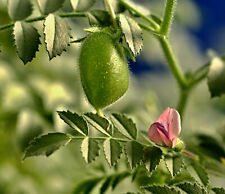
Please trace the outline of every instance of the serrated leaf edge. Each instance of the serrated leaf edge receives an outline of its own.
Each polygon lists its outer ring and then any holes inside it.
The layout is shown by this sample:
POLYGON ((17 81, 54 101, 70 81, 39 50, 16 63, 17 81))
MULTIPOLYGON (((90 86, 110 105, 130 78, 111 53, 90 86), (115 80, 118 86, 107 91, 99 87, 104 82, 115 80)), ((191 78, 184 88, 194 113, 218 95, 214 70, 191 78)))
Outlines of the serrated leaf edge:
POLYGON ((110 164, 108 157, 106 156, 105 149, 105 145, 104 147, 105 142, 109 139, 106 139, 103 144, 103 149, 104 155, 107 161, 110 166, 111 167, 117 164, 120 158, 121 158, 121 154, 123 153, 123 150, 121 145, 120 142, 117 141, 117 143, 118 143, 120 147, 120 151, 119 155, 117 159, 114 163, 115 164, 110 164))
MULTIPOLYGON (((43 135, 43 134, 36 137, 32 140, 30 141, 28 145, 24 151, 24 153, 22 157, 23 162, 27 157, 26 158, 26 153, 30 146, 35 142, 37 141, 35 140, 42 138, 40 137, 47 136, 53 134, 63 134, 67 136, 68 137, 68 141, 63 145, 59 148, 53 152, 53 153, 60 149, 62 147, 66 146, 72 139, 69 134, 58 132, 54 132, 56 133, 48 133, 43 135)), ((37 157, 38 155, 37 156, 35 155, 33 156, 28 156, 31 157, 37 157)), ((47 156, 46 154, 44 155, 47 157, 49 157, 51 154, 47 156)))
MULTIPOLYGON (((58 56, 60 56, 64 53, 62 52, 66 52, 68 47, 70 46, 70 40, 69 43, 68 43, 66 48, 62 49, 61 53, 57 53, 57 54, 52 56, 50 55, 50 51, 48 51, 46 39, 46 35, 45 31, 46 25, 45 26, 46 18, 51 14, 52 16, 53 14, 55 18, 56 16, 58 17, 60 16, 55 15, 52 13, 50 13, 45 19, 43 23, 43 27, 44 41, 46 50, 48 54, 49 60, 49 61, 58 56)), ((70 31, 69 35, 71 40, 72 37, 71 32, 71 28, 68 24, 67 22, 66 26, 67 24, 68 30, 70 31)), ((54 40, 55 38, 55 33, 54 35, 54 40)))
MULTIPOLYGON (((13 35, 13 41, 16 48, 16 51, 18 55, 18 56, 23 62, 25 66, 28 62, 31 62, 35 57, 36 59, 36 53, 39 52, 39 45, 41 45, 41 43, 40 39, 41 35, 39 34, 37 29, 30 24, 37 33, 38 35, 38 41, 37 48, 35 50, 34 54, 31 59, 26 62, 24 62, 22 58, 20 58, 18 48, 16 44, 16 40, 15 29, 15 24, 14 24, 12 33, 13 35)), ((16 21, 21 23, 24 21, 16 21)))

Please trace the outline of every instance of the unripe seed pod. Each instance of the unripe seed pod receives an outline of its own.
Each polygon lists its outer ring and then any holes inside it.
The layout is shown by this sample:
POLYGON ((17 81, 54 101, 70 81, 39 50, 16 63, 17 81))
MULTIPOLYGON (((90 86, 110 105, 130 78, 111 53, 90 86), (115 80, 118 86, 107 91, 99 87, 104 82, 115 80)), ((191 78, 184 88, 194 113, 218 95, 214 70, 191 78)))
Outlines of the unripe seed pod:
POLYGON ((111 104, 120 98, 127 91, 129 82, 129 73, 128 68, 127 61, 122 48, 118 42, 108 33, 104 32, 96 32, 89 35, 85 40, 82 46, 79 61, 80 70, 80 74, 82 85, 88 100, 97 111, 111 104))

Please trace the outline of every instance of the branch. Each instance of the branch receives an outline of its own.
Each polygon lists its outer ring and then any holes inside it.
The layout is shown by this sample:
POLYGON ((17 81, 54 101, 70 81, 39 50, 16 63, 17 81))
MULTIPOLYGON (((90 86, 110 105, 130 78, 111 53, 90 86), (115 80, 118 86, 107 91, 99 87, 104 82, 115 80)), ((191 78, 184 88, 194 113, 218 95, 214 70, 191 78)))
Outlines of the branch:
MULTIPOLYGON (((81 17, 87 17, 87 14, 82 12, 76 12, 78 13, 71 12, 73 13, 67 13, 59 14, 60 17, 65 18, 81 17)), ((30 23, 38 21, 44 20, 46 16, 40 16, 38 17, 37 17, 29 19, 24 20, 25 22, 30 23)), ((14 26, 15 22, 8 24, 0 27, 0 31, 3 30, 10 28, 14 26)))

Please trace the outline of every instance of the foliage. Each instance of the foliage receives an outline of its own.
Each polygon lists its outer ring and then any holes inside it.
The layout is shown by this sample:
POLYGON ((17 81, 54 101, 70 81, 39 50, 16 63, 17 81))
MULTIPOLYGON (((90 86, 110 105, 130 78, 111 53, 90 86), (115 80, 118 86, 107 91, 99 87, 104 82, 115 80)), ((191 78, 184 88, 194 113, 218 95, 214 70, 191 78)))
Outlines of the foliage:
MULTIPOLYGON (((83 65, 80 61, 80 71, 88 61, 93 65, 89 70, 87 67, 83 68, 93 75, 91 79, 87 72, 82 71, 85 80, 90 79, 87 85, 83 84, 83 88, 91 104, 96 108, 97 112, 78 113, 84 110, 78 101, 75 112, 68 111, 58 111, 57 117, 64 121, 67 130, 58 132, 53 131, 43 135, 43 126, 39 126, 41 122, 45 123, 44 127, 53 127, 53 112, 56 107, 47 111, 45 98, 41 97, 28 76, 16 69, 16 74, 20 74, 21 82, 27 86, 17 93, 22 93, 22 101, 32 107, 35 103, 35 111, 41 116, 35 124, 35 118, 29 118, 34 122, 32 127, 23 126, 21 151, 24 152, 24 160, 30 157, 42 155, 50 156, 57 150, 65 146, 79 145, 81 154, 86 163, 94 163, 104 158, 110 167, 109 171, 101 166, 96 170, 93 164, 88 164, 91 170, 97 171, 87 178, 73 185, 73 193, 89 193, 95 190, 99 193, 104 193, 109 190, 113 191, 121 182, 128 181, 137 188, 133 190, 127 188, 126 192, 144 193, 149 191, 153 193, 179 193, 183 192, 190 193, 225 193, 224 188, 215 187, 210 179, 210 174, 215 174, 219 177, 223 177, 225 159, 224 134, 217 136, 210 136, 206 134, 194 134, 193 142, 186 138, 186 148, 179 150, 150 142, 145 131, 140 130, 135 121, 121 112, 117 113, 107 112, 103 115, 100 109, 116 101, 111 99, 104 104, 106 97, 105 92, 110 98, 119 91, 119 86, 114 90, 114 85, 121 76, 115 73, 118 77, 112 79, 114 75, 110 74, 111 69, 117 70, 119 61, 115 58, 115 52, 118 51, 134 61, 141 52, 144 45, 143 30, 152 34, 159 42, 168 64, 180 90, 180 98, 177 108, 182 117, 190 92, 199 82, 206 78, 210 92, 212 97, 220 96, 225 93, 225 67, 224 57, 215 57, 194 72, 185 74, 179 65, 172 49, 169 37, 169 32, 175 11, 175 0, 167 0, 163 17, 158 17, 142 6, 129 1, 117 0, 105 1, 105 10, 94 9, 96 1, 84 0, 72 0, 68 3, 64 0, 36 0, 40 11, 40 15, 33 17, 32 12, 32 4, 30 0, 9 0, 7 6, 8 13, 13 22, 2 26, 0 30, 12 28, 17 54, 25 65, 36 57, 40 44, 44 43, 50 61, 57 56, 61 56, 70 46, 76 43, 84 45, 82 52, 86 52, 91 46, 86 42, 97 34, 108 36, 113 43, 114 50, 109 50, 105 40, 99 40, 93 45, 102 47, 102 52, 98 55, 99 49, 91 49, 83 58, 87 60, 83 65), (87 18, 89 26, 84 28, 85 36, 77 39, 73 39, 74 30, 71 23, 64 18, 82 18, 87 18), (118 64, 108 69, 103 69, 97 59, 108 51, 110 61, 105 64, 118 64), (91 101, 86 91, 93 82, 95 87, 88 93, 105 105, 97 107, 91 101), (101 83, 108 79, 107 85, 110 89, 101 86, 100 94, 96 95, 98 88, 97 82, 102 77, 101 83), (27 89, 31 95, 32 103, 26 100, 27 89), (31 23, 43 21, 40 29, 31 23), (93 67, 99 68, 94 72, 93 67), (34 130, 31 135, 30 129, 34 130), (73 10, 67 13, 66 10, 73 10), (184 149, 192 151, 192 153, 184 149)), ((10 127, 10 121, 14 118, 13 126, 19 119, 19 113, 15 111, 1 113, 0 115, 6 122, 0 125, 9 128, 17 128, 14 126, 10 127)), ((0 183, 0 193, 4 191, 0 183)), ((77 98, 85 98, 79 94, 77 98)), ((66 106, 72 111, 71 105, 66 106)), ((23 173, 30 173, 23 169, 23 173)), ((125 65, 127 62, 123 55, 125 65)), ((119 95, 116 100, 123 96, 119 95)), ((30 115, 29 111, 24 114, 30 115)), ((67 82, 66 86, 72 84, 67 82)), ((51 76, 54 77, 54 71, 51 76)), ((104 56, 101 61, 105 60, 104 56)))

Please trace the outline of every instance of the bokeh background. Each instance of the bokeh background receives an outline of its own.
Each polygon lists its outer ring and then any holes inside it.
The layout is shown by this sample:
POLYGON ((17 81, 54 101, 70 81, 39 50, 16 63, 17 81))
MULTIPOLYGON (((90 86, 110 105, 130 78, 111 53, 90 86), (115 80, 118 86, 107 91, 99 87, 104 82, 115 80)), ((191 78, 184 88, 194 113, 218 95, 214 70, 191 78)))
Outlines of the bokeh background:
MULTIPOLYGON (((57 110, 69 110, 81 113, 89 111, 94 111, 85 98, 80 82, 77 62, 79 54, 80 44, 74 44, 61 56, 49 61, 44 45, 40 46, 36 58, 25 66, 17 57, 13 40, 12 29, 0 31, 0 47, 2 51, 0 55, 0 194, 66 194, 71 193, 76 184, 84 178, 97 173, 99 166, 104 167, 106 171, 110 171, 105 160, 101 157, 88 168, 84 162, 79 150, 80 143, 75 142, 57 152, 48 158, 44 157, 29 158, 22 163, 23 150, 31 139, 40 134, 56 131, 62 131, 71 132, 58 117, 56 113, 57 110)), ((136 121, 138 130, 147 131, 150 125, 167 106, 175 107, 178 99, 178 88, 168 68, 158 43, 151 34, 144 32, 144 47, 136 63, 129 61, 131 76, 131 84, 128 92, 122 99, 105 110, 105 112, 116 111, 126 113, 136 121)), ((214 56, 225 54, 225 0, 214 1, 196 0, 179 0, 170 35, 173 48, 184 71, 191 72, 203 65, 214 56)), ((191 94, 183 120, 181 137, 188 143, 191 139, 193 134, 201 132, 207 134, 217 135, 218 130, 225 130, 225 97, 211 99, 205 79, 201 84, 196 87, 191 94)), ((83 28, 88 26, 87 19, 75 19, 70 21, 72 28, 73 39, 84 36, 83 28)), ((148 8, 158 16, 162 16, 164 0, 143 0, 138 2, 148 8)), ((6 0, 0 0, 0 26, 10 22, 7 12, 6 0)), ((130 190, 135 190, 135 186, 125 179, 113 193, 124 193, 130 190)), ((215 186, 224 186, 224 179, 212 175, 211 179, 215 186)), ((41 34, 42 22, 38 22, 34 24, 41 34)), ((39 14, 35 0, 33 17, 39 14)), ((64 9, 68 8, 67 2, 64 9)), ((42 40, 43 45, 43 33, 42 40)))

